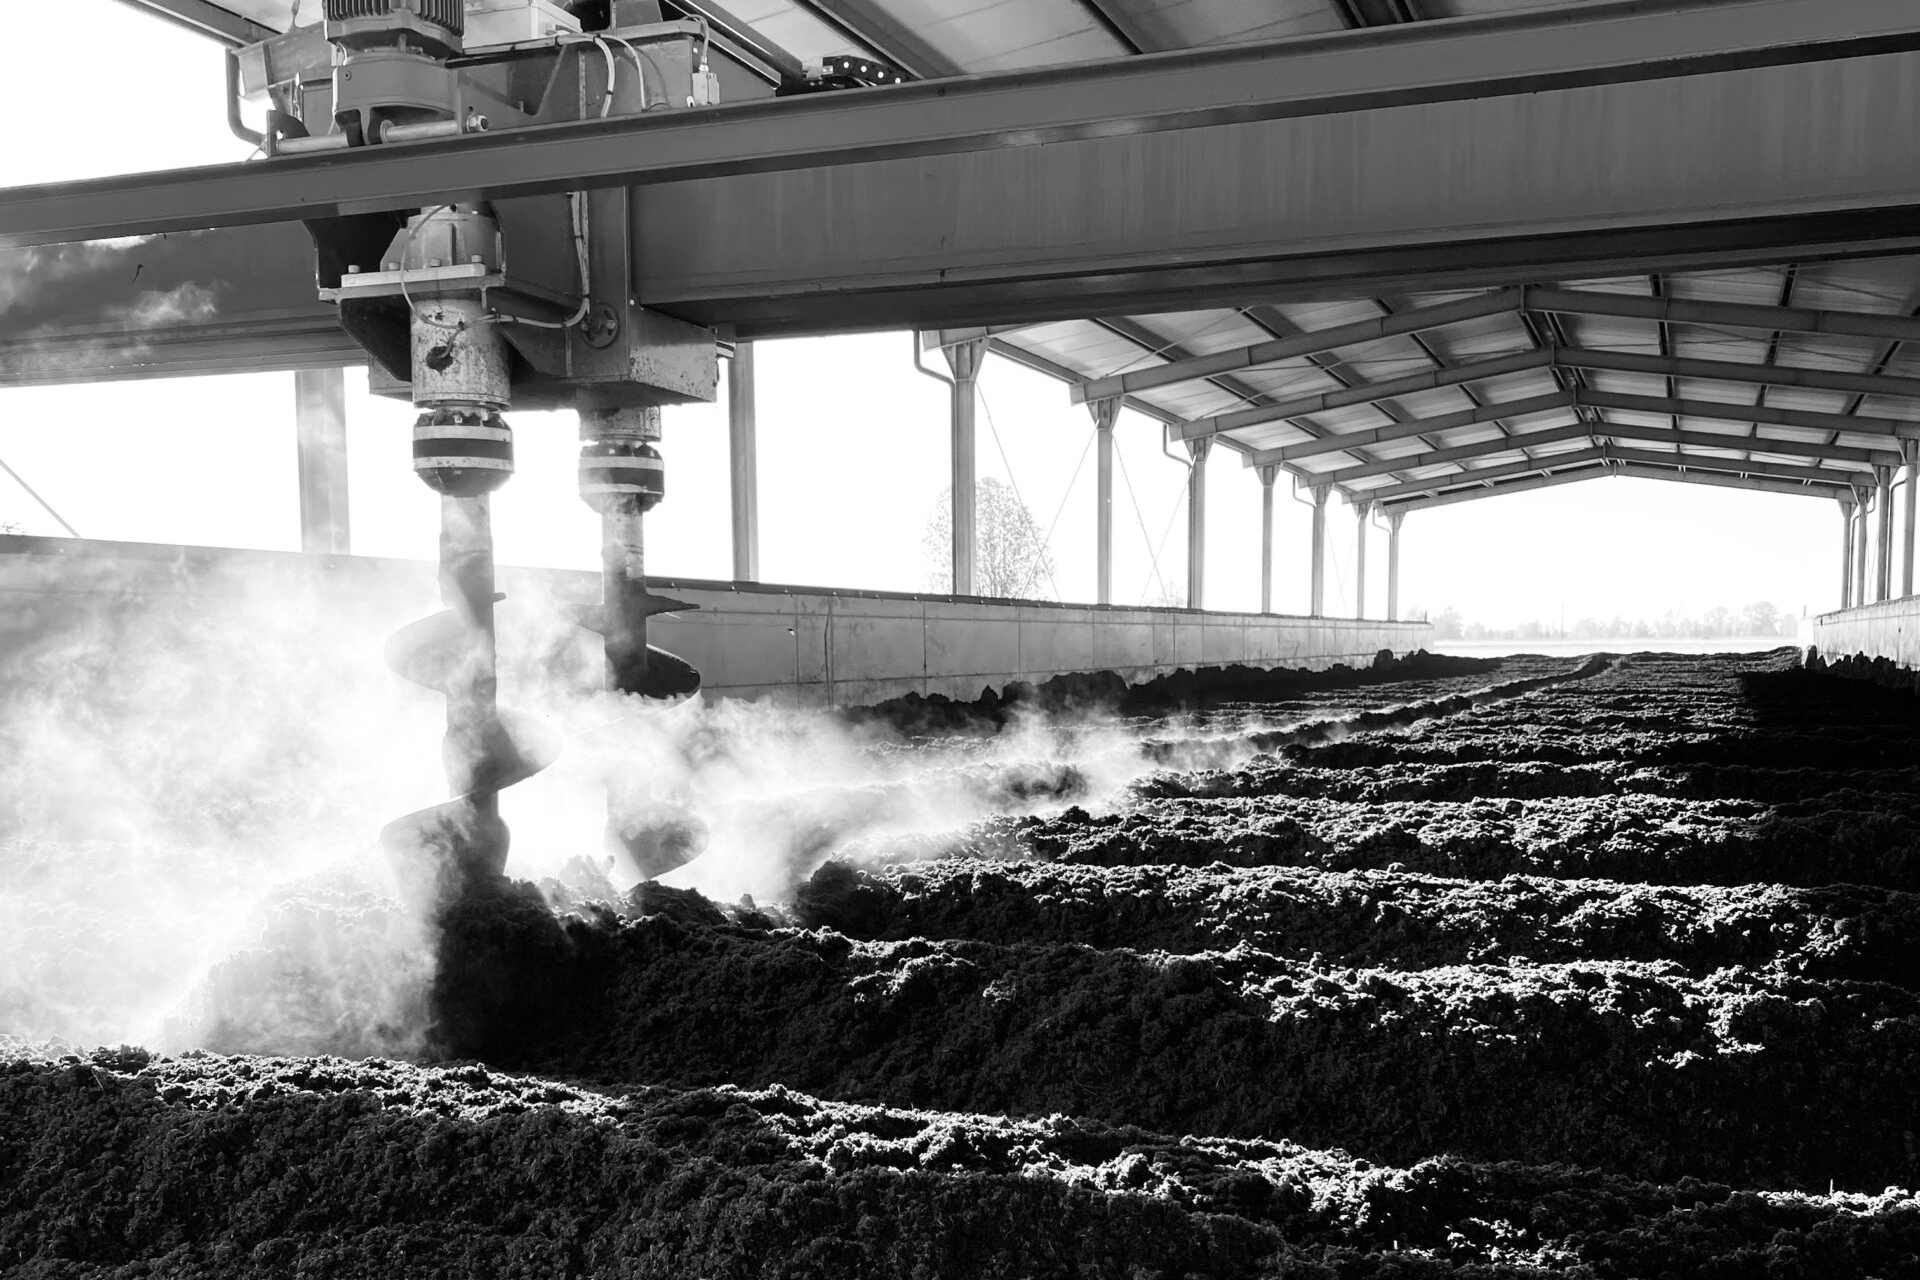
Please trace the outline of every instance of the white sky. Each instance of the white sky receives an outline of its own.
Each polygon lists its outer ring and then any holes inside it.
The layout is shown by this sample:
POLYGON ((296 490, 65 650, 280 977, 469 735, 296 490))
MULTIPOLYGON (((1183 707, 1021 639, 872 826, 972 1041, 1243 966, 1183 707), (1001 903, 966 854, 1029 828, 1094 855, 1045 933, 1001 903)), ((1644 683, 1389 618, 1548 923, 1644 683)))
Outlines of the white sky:
MULTIPOLYGON (((1617 478, 1411 514, 1403 532, 1402 607, 1454 608, 1487 624, 1696 611, 1769 599, 1793 614, 1836 607, 1841 525, 1832 502, 1617 478)), ((296 550, 298 545, 291 373, 0 391, 0 453, 87 537, 296 550)), ((905 333, 760 343, 758 373, 762 579, 789 583, 906 590, 922 587, 921 529, 947 481, 946 387, 914 372, 905 333)), ((12 47, 55 51, 86 32, 85 85, 76 91, 71 58, 17 58, 0 84, 0 117, 15 121, 0 152, 0 186, 241 160, 247 148, 226 133, 217 47, 110 0, 0 1, 12 47), (55 103, 60 126, 39 126, 55 103)), ((1094 586, 1092 425, 1060 383, 992 358, 982 378, 978 474, 1012 480, 1052 538, 1060 595, 1090 601, 1094 586)), ((513 413, 520 472, 494 499, 498 551, 503 562, 578 567, 597 565, 597 519, 575 496, 573 414, 513 413)), ((725 404, 666 411, 667 499, 648 522, 649 571, 658 575, 730 576, 725 404)), ((359 372, 349 376, 353 544, 356 553, 431 558, 438 505, 409 472, 410 405, 371 398, 359 372)), ((1185 555, 1184 468, 1161 455, 1158 425, 1124 414, 1117 431, 1123 478, 1115 481, 1115 600, 1126 603, 1159 596, 1150 548, 1158 548, 1159 578, 1183 597, 1185 555)), ((1216 449, 1209 465, 1208 606, 1258 608, 1260 485, 1235 454, 1216 449)), ((1306 611, 1308 509, 1288 500, 1283 479, 1276 508, 1275 609, 1306 611)), ((1355 535, 1351 511, 1335 501, 1329 515, 1328 612, 1351 613, 1355 535)), ((61 530, 2 474, 0 516, 41 534, 61 530)), ((1367 609, 1385 611, 1385 533, 1373 535, 1367 609)))

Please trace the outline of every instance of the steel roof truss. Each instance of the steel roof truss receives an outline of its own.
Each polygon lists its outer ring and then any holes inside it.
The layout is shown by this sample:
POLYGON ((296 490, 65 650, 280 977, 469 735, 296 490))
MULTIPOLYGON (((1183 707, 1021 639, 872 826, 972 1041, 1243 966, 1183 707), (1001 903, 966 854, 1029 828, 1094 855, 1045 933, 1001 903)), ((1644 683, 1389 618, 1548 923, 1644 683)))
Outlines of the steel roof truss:
POLYGON ((1521 292, 1509 289, 1441 305, 1385 315, 1325 329, 1309 330, 1294 336, 1200 356, 1092 381, 1074 391, 1075 403, 1144 390, 1336 350, 1340 348, 1483 317, 1517 311, 1521 292))
POLYGON ((1843 484, 1808 484, 1761 477, 1747 477, 1630 463, 1616 463, 1548 475, 1532 476, 1489 487, 1460 490, 1431 497, 1415 498, 1383 504, 1389 513, 1430 509, 1507 494, 1537 490, 1612 476, 1657 480, 1798 496, 1810 496, 1830 500, 1847 497, 1853 489, 1843 484))
POLYGON ((1414 393, 1550 367, 1553 361, 1552 350, 1527 351, 1359 386, 1350 389, 1288 399, 1260 407, 1195 420, 1182 430, 1184 438, 1191 439, 1349 406, 1370 404, 1414 393))
POLYGON ((1417 480, 1361 491, 1368 498, 1383 502, 1424 493, 1435 493, 1471 484, 1482 485, 1520 476, 1542 474, 1606 459, 1610 453, 1603 445, 1585 449, 1476 470, 1464 470, 1443 476, 1417 480))
POLYGON ((1423 455, 1404 456, 1333 471, 1315 473, 1315 482, 1340 485, 1392 472, 1463 461, 1589 437, 1602 429, 1583 422, 1577 424, 1499 438, 1467 445, 1432 451, 1423 455))

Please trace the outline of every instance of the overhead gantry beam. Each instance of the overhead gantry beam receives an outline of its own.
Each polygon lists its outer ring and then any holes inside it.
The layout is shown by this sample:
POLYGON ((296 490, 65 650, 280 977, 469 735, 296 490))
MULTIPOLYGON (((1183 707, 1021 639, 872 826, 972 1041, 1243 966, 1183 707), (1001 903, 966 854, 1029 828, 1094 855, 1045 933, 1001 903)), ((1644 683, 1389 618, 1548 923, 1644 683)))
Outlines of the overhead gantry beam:
POLYGON ((1347 297, 1657 269, 1894 251, 1920 242, 1920 114, 1883 109, 1920 95, 1920 12, 1903 0, 1669 0, 1520 13, 694 110, 230 166, 0 193, 0 245, 40 244, 617 185, 633 186, 640 302, 693 321, 733 325, 741 337, 895 326, 921 329, 1301 298, 1347 297), (1791 146, 1751 108, 1756 101, 1793 126, 1791 146))

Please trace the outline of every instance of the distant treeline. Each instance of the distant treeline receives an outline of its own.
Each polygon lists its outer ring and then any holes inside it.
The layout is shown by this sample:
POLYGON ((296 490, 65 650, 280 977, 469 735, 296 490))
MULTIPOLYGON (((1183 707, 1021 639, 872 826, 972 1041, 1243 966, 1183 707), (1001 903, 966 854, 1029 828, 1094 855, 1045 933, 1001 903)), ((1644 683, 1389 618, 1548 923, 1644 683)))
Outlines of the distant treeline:
POLYGON ((1416 610, 1412 616, 1433 622, 1436 640, 1534 640, 1553 639, 1692 638, 1796 636, 1799 618, 1771 602, 1759 601, 1737 610, 1718 605, 1695 617, 1670 610, 1657 619, 1614 617, 1603 619, 1584 617, 1567 621, 1529 621, 1503 628, 1464 619, 1456 609, 1448 607, 1429 617, 1425 610, 1416 610))

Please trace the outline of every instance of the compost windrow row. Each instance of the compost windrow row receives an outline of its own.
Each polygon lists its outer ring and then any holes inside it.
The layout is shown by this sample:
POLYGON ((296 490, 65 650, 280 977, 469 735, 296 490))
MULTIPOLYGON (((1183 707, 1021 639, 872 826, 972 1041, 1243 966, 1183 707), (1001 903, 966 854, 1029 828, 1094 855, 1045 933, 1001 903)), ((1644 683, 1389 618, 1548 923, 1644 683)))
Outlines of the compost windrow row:
MULTIPOLYGON (((0 1269, 33 1259, 78 1276, 163 1257, 189 1275, 293 1270, 305 1258, 327 1274, 1166 1276, 1898 1275, 1920 1252, 1920 1202, 1892 1187, 1920 1185, 1919 721, 1910 694, 1800 670, 1790 654, 1414 663, 1368 677, 1167 686, 1116 710, 1152 769, 1118 797, 1093 795, 1072 768, 978 781, 998 815, 958 830, 894 837, 856 831, 799 866, 783 900, 729 904, 654 885, 617 900, 509 885, 446 912, 435 996, 443 1067, 250 1056, 23 1058, 0 1074, 0 1269)), ((883 714, 909 731, 992 735, 1036 708, 903 705, 883 714)), ((227 1049, 273 1052, 238 1031, 227 1049)))

